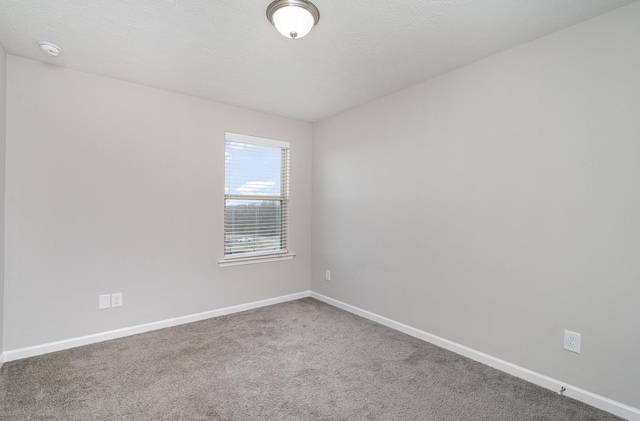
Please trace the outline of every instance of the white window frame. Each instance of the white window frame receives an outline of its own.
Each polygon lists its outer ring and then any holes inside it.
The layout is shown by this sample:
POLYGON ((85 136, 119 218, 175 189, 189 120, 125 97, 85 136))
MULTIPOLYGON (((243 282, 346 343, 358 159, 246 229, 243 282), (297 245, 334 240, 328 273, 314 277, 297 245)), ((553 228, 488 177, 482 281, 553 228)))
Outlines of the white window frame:
MULTIPOLYGON (((290 217, 289 208, 289 188, 290 176, 289 161, 287 160, 286 167, 286 174, 283 173, 281 177, 281 196, 250 196, 236 195, 225 192, 224 196, 225 216, 226 214, 226 201, 230 199, 243 200, 262 199, 280 200, 285 209, 284 210, 286 218, 281 228, 281 236, 284 236, 283 240, 285 247, 276 251, 234 254, 226 254, 226 244, 224 244, 223 251, 225 253, 224 258, 218 261, 219 266, 224 267, 269 262, 294 259, 295 254, 289 250, 289 221, 290 217)), ((287 150, 287 159, 290 153, 290 143, 282 141, 230 132, 225 132, 225 150, 228 141, 237 142, 278 148, 287 150)), ((226 221, 223 221, 223 227, 224 234, 222 239, 226 242, 227 233, 226 228, 226 221)), ((226 176, 227 166, 225 162, 225 180, 226 176)))

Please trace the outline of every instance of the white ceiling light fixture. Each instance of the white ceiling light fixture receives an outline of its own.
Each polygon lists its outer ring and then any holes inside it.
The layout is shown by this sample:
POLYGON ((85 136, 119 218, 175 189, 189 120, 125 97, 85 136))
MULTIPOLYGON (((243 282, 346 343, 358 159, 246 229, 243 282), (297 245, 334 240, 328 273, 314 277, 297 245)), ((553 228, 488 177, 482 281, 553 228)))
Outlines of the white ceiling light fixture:
POLYGON ((316 6, 309 1, 305 0, 275 0, 267 7, 267 16, 269 20, 280 33, 284 36, 293 39, 301 38, 308 34, 311 30, 318 22, 320 18, 320 13, 316 6))
POLYGON ((49 42, 42 41, 38 43, 43 53, 50 56, 55 57, 60 56, 58 55, 62 52, 62 48, 54 44, 49 42))

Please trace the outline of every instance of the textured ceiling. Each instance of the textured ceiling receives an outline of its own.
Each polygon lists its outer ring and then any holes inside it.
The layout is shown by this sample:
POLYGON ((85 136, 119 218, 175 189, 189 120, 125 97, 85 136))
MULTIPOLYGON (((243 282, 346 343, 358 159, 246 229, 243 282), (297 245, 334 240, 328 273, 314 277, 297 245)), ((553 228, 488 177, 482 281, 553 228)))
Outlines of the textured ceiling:
POLYGON ((627 0, 314 0, 321 13, 320 22, 308 36, 299 40, 285 39, 271 26, 264 13, 271 0, 0 0, 0 39, 8 53, 84 71, 300 120, 315 121, 407 87, 485 57, 556 31, 634 1, 627 0), (47 57, 40 52, 37 41, 51 41, 65 49, 58 58, 47 57))

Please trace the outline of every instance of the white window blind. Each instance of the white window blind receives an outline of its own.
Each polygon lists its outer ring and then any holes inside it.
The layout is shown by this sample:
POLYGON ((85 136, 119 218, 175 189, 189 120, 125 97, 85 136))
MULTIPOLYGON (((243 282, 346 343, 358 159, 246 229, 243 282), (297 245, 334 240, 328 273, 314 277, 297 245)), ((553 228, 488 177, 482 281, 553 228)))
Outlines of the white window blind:
POLYGON ((225 245, 225 259, 286 253, 288 245, 289 164, 289 143, 227 132, 225 138, 225 219, 224 223, 225 245))

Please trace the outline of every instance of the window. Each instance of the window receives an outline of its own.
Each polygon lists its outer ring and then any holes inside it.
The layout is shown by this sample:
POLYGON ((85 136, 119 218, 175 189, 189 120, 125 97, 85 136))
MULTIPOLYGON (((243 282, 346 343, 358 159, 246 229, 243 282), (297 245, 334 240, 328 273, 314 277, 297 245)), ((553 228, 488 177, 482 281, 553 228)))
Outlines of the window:
POLYGON ((227 132, 225 136, 225 184, 224 243, 224 262, 240 259, 260 260, 260 259, 286 256, 293 257, 288 252, 289 167, 289 143, 227 132))

